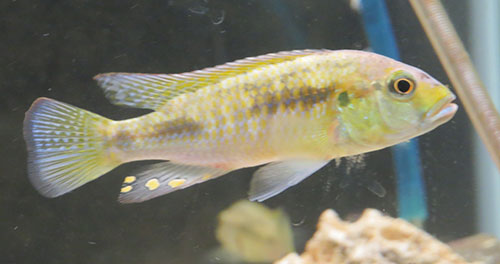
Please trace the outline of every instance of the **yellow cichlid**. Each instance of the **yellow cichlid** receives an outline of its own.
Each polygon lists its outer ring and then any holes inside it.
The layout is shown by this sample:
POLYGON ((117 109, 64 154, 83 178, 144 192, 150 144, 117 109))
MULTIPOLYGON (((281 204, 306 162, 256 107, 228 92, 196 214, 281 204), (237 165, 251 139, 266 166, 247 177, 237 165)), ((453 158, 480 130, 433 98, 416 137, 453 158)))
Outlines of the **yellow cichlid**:
POLYGON ((154 110, 154 112, 133 119, 114 121, 67 104, 46 98, 38 98, 25 115, 24 134, 28 150, 28 171, 31 182, 42 195, 49 197, 59 196, 97 178, 123 163, 139 160, 169 160, 149 166, 136 174, 125 177, 119 198, 124 203, 140 202, 220 176, 240 168, 268 164, 257 170, 251 182, 250 199, 261 201, 271 197, 298 183, 335 158, 359 154, 391 146, 427 132, 451 119, 457 110, 457 105, 450 103, 456 98, 448 88, 421 70, 383 56, 368 52, 349 50, 305 50, 276 53, 240 60, 211 68, 180 74, 154 74, 112 73, 97 75, 95 78, 113 104, 154 110))

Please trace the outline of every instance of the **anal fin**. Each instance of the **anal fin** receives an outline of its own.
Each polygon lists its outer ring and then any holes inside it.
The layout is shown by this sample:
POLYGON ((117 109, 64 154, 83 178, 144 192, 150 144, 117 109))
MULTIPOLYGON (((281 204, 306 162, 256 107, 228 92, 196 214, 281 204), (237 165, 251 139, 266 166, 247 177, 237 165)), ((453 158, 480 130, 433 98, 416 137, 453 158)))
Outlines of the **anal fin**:
POLYGON ((258 169, 255 173, 251 181, 251 185, 249 193, 249 199, 252 201, 263 201, 280 193, 303 180, 327 164, 330 160, 289 160, 285 161, 273 162, 258 169))
POLYGON ((132 176, 125 177, 118 200, 122 203, 135 203, 142 202, 160 196, 164 195, 177 190, 186 188, 195 184, 203 182, 220 176, 229 172, 229 171, 217 168, 179 164, 168 162, 161 162, 147 167, 132 176))

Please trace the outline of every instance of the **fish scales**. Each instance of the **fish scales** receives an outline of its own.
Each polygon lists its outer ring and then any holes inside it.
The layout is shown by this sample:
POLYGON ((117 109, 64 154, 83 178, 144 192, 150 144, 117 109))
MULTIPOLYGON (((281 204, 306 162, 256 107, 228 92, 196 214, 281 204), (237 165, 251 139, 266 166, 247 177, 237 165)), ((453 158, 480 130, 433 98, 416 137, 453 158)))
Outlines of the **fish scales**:
POLYGON ((296 184, 327 164, 333 158, 349 156, 385 148, 427 132, 451 119, 458 108, 452 101, 456 98, 447 87, 419 69, 373 53, 348 50, 333 51, 323 50, 305 50, 275 53, 241 60, 214 67, 182 74, 156 74, 116 73, 100 74, 95 77, 108 99, 114 104, 155 110, 147 115, 122 121, 114 121, 67 104, 46 98, 38 98, 27 113, 24 123, 24 135, 28 148, 28 172, 31 182, 42 195, 55 197, 70 191, 106 173, 122 163, 138 160, 166 160, 146 167, 125 177, 120 192, 119 201, 125 203, 141 202, 218 177, 240 168, 266 164, 255 172, 250 184, 249 199, 263 201, 296 184))
MULTIPOLYGON (((176 97, 161 111, 130 121, 140 123, 132 126, 132 132, 128 121, 126 125, 117 124, 117 131, 130 131, 130 135, 136 135, 134 148, 126 148, 134 159, 143 154, 150 158, 161 158, 190 163, 233 163, 238 160, 248 161, 254 159, 257 164, 264 159, 276 159, 276 156, 299 151, 303 152, 304 144, 317 155, 333 155, 317 151, 324 146, 310 144, 315 141, 306 137, 310 134, 307 128, 320 129, 315 123, 322 120, 331 120, 335 112, 335 103, 336 85, 332 79, 324 77, 335 75, 342 79, 341 74, 349 73, 344 68, 354 66, 346 63, 343 67, 332 67, 323 56, 297 58, 296 60, 263 67, 222 81, 193 93, 176 97), (287 119, 293 119, 294 125, 287 124, 287 119), (143 132, 137 132, 140 127, 143 132)), ((335 148, 329 147, 328 152, 335 148)), ((325 142, 315 142, 321 145, 325 142)))

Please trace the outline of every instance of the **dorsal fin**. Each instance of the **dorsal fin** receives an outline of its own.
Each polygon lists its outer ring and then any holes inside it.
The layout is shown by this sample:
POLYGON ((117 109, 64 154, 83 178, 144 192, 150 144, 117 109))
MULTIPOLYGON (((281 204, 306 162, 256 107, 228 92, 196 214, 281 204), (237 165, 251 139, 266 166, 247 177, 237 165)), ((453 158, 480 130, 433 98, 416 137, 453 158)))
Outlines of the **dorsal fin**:
POLYGON ((100 74, 94 77, 98 84, 104 91, 106 96, 113 104, 122 105, 139 108, 143 108, 156 110, 172 98, 183 93, 193 92, 208 85, 217 83, 227 78, 264 66, 292 60, 301 57, 317 53, 329 52, 329 50, 297 50, 274 53, 255 57, 246 58, 214 67, 181 74, 152 74, 130 73, 112 73, 100 74))

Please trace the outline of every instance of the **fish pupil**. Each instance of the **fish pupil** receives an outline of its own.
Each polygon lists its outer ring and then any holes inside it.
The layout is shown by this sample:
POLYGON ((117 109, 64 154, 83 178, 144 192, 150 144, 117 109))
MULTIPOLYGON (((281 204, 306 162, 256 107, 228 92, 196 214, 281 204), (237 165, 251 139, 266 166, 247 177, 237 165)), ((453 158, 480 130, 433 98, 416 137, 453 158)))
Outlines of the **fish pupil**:
POLYGON ((406 94, 410 92, 411 90, 411 85, 409 81, 404 79, 400 79, 396 84, 397 86, 397 90, 401 93, 406 94))

